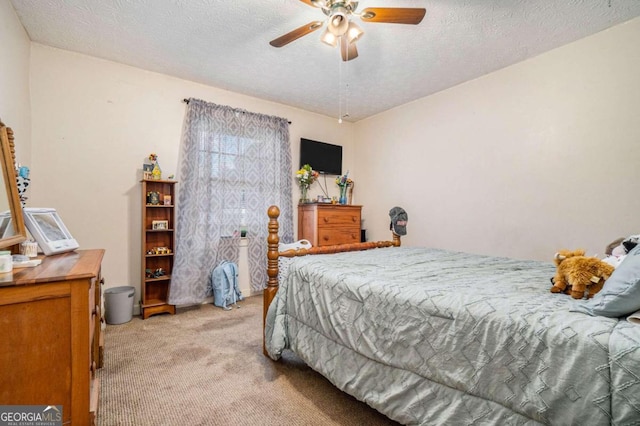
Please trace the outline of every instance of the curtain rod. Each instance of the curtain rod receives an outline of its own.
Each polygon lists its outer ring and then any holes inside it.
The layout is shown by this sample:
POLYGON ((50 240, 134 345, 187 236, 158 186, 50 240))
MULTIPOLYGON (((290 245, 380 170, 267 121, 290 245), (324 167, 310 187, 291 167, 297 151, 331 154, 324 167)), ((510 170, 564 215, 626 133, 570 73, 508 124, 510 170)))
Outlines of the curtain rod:
MULTIPOLYGON (((182 101, 187 104, 189 104, 189 100, 188 98, 184 98, 182 101)), ((288 120, 288 122, 287 120, 288 124, 292 124, 292 122, 288 120)))

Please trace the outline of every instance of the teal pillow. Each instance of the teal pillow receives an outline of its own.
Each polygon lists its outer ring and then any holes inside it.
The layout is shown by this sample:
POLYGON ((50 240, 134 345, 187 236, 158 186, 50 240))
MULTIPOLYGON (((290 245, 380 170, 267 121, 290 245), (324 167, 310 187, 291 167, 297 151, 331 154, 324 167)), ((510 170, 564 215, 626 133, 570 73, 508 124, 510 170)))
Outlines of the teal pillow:
POLYGON ((577 302, 569 311, 583 312, 593 316, 620 317, 625 316, 640 310, 640 243, 627 254, 625 258, 605 283, 602 290, 595 295, 592 299, 586 302, 577 302))

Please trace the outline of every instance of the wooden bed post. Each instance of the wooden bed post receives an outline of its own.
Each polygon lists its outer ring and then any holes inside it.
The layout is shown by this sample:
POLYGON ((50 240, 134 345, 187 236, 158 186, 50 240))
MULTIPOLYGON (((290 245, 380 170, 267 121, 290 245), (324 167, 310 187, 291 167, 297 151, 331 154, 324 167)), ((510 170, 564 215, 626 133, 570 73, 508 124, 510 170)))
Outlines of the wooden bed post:
POLYGON ((278 248, 279 244, 279 229, 278 218, 281 210, 276 206, 270 206, 267 213, 269 217, 267 245, 268 243, 267 260, 267 273, 268 277, 267 286, 263 294, 263 353, 268 356, 264 340, 264 331, 266 324, 266 317, 268 309, 278 289, 278 262, 279 252, 278 248))

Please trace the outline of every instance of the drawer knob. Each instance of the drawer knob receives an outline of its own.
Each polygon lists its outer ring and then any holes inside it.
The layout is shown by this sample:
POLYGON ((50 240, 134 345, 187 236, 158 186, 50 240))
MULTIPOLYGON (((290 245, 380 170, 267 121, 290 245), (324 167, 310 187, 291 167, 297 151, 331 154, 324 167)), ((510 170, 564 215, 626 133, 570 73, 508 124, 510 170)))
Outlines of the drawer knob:
POLYGON ((326 223, 329 223, 329 218, 327 217, 323 217, 323 221, 326 223))

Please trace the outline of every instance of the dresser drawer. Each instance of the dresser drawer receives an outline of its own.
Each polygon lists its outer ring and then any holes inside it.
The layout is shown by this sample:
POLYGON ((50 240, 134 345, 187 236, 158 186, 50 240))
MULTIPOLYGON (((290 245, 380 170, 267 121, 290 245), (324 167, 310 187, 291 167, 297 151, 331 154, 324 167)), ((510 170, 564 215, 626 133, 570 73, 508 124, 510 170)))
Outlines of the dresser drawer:
POLYGON ((331 245, 353 243, 360 243, 360 232, 359 228, 329 228, 325 229, 321 228, 318 231, 318 245, 322 246, 331 245))
POLYGON ((341 207, 343 208, 329 209, 320 209, 318 212, 318 227, 320 228, 324 227, 347 226, 353 226, 356 231, 360 229, 360 208, 351 208, 341 207))

